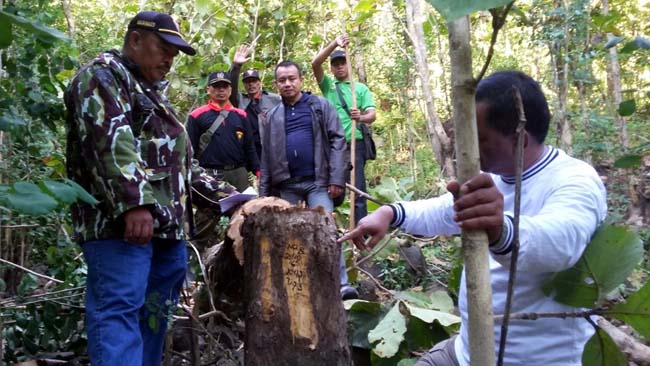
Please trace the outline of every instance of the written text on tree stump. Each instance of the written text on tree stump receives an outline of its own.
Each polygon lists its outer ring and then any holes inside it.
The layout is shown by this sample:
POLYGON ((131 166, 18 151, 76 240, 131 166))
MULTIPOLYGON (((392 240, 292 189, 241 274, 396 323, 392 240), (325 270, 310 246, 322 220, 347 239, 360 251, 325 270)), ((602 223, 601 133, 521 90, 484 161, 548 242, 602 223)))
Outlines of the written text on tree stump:
POLYGON ((245 366, 293 365, 313 365, 350 366, 351 361, 346 334, 346 319, 339 293, 339 246, 336 242, 335 226, 332 218, 321 209, 315 209, 266 207, 248 217, 243 226, 245 260, 244 269, 246 309, 245 366))

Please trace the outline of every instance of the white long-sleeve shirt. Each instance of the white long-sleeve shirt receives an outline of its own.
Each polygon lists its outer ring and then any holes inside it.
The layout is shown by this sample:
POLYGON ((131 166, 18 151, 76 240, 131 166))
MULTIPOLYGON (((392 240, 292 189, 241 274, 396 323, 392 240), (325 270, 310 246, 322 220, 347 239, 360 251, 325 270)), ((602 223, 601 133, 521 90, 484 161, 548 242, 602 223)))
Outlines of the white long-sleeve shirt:
MULTIPOLYGON (((569 268, 577 262, 596 229, 606 216, 606 191, 596 171, 586 163, 568 156, 562 151, 548 146, 542 157, 523 173, 521 201, 520 228, 520 246, 516 280, 512 305, 512 313, 532 313, 571 312, 580 310, 556 302, 542 293, 541 284, 553 274, 569 268)), ((510 320, 504 364, 509 365, 580 366, 584 345, 593 332, 592 326, 583 318, 544 318, 536 320, 510 320)), ((461 230, 453 220, 453 197, 449 193, 436 198, 393 205, 395 214, 394 225, 409 233, 429 236, 458 234, 461 230)), ((493 296, 493 311, 496 316, 504 313, 512 245, 515 185, 514 178, 492 175, 495 184, 504 197, 505 231, 506 241, 497 248, 490 247, 490 271, 493 296)), ((456 340, 455 347, 457 358, 462 366, 470 365, 467 304, 464 271, 460 286, 459 307, 462 319, 460 335, 456 340)), ((500 335, 500 324, 495 324, 495 352, 497 352, 500 335)))

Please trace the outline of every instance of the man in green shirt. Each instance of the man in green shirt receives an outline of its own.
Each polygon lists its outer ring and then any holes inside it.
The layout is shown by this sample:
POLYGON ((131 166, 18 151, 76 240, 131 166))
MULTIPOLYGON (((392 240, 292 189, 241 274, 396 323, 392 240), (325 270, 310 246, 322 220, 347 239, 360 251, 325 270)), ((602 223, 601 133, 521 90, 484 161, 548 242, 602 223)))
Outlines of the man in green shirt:
MULTIPOLYGON (((371 92, 365 84, 358 82, 354 82, 357 108, 352 108, 352 98, 349 77, 346 52, 342 50, 334 50, 338 47, 345 48, 349 42, 349 37, 344 33, 333 40, 315 56, 312 62, 312 69, 324 97, 335 106, 345 132, 349 153, 352 131, 352 119, 356 120, 358 127, 360 123, 370 124, 376 120, 375 106, 371 92), (325 73, 322 65, 330 55, 330 69, 335 79, 325 73)), ((366 192, 365 167, 367 158, 365 152, 366 150, 361 131, 357 128, 354 135, 356 140, 355 157, 355 187, 366 192)), ((355 202, 355 223, 367 215, 366 199, 357 195, 355 202)))

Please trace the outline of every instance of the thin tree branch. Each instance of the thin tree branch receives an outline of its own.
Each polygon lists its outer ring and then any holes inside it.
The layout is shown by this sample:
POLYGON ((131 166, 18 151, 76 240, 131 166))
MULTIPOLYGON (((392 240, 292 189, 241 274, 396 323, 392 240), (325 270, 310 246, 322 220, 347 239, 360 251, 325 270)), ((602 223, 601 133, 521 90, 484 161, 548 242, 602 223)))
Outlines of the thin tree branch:
POLYGON ((526 119, 522 100, 519 89, 513 86, 512 91, 519 120, 516 130, 517 140, 515 163, 515 192, 513 232, 513 247, 511 257, 506 301, 501 328, 497 366, 503 365, 503 359, 505 351, 508 329, 509 318, 511 310, 514 287, 516 280, 516 276, 519 248, 519 227, 521 196, 521 190, 524 154, 524 142, 526 119))
POLYGON ((206 290, 208 291, 211 309, 211 310, 216 311, 216 308, 214 302, 214 296, 211 290, 210 282, 207 273, 205 266, 201 258, 200 252, 198 250, 195 245, 188 241, 188 245, 192 248, 196 255, 203 277, 206 286, 206 290))
POLYGON ((358 268, 361 264, 376 256, 379 253, 390 243, 390 239, 395 236, 397 230, 395 230, 389 234, 387 239, 384 240, 379 246, 375 247, 371 253, 365 257, 361 259, 355 263, 354 267, 358 268))
POLYGON ((389 203, 386 203, 376 198, 348 183, 346 183, 346 187, 351 190, 357 194, 361 197, 365 198, 380 205, 386 205, 389 203))
POLYGON ((501 29, 505 23, 506 17, 514 3, 513 1, 506 5, 503 11, 499 12, 498 9, 489 9, 492 16, 492 24, 493 30, 491 38, 490 46, 488 52, 486 60, 479 74, 476 79, 477 83, 483 78, 488 68, 494 53, 494 49, 497 39, 498 34, 501 29))
POLYGON ((379 289, 388 294, 392 297, 393 296, 393 292, 382 285, 379 280, 378 280, 371 274, 365 270, 359 267, 357 267, 358 270, 363 273, 371 279, 379 289))
POLYGON ((1 258, 0 257, 0 262, 4 263, 22 270, 39 277, 58 283, 64 283, 64 281, 59 280, 55 278, 42 274, 39 273, 24 267, 14 263, 1 258))

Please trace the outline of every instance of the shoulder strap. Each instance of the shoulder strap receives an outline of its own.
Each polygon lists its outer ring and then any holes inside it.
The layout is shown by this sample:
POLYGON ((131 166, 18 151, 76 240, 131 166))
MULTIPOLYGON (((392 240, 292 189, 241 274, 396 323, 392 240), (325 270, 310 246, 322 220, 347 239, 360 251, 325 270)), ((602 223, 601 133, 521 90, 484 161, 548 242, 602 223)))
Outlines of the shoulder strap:
POLYGON ((339 83, 335 83, 336 90, 342 106, 345 111, 348 115, 349 116, 351 116, 351 113, 347 104, 344 99, 344 98, 340 89, 339 83))
POLYGON ((213 135, 219 128, 223 123, 223 122, 228 115, 230 111, 222 110, 218 115, 212 124, 205 132, 201 134, 199 141, 199 150, 197 153, 197 157, 200 157, 210 143, 213 135))

